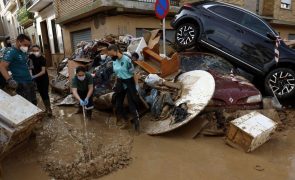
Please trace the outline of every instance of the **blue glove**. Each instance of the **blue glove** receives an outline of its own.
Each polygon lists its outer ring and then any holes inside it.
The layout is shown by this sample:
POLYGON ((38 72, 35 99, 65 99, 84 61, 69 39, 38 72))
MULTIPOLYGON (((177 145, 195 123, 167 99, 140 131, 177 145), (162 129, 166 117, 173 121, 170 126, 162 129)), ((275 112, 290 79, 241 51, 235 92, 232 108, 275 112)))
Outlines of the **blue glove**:
POLYGON ((88 105, 89 101, 87 97, 84 101, 84 106, 88 105))
POLYGON ((86 106, 84 104, 86 103, 82 100, 80 100, 80 105, 82 106, 86 106))

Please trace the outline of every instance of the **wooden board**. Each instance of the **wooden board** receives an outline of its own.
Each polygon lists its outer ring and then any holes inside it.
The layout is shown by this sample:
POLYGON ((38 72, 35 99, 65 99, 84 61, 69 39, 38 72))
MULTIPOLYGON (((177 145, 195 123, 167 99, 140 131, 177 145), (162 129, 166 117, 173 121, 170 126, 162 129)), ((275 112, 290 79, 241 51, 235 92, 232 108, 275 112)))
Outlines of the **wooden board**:
POLYGON ((207 105, 213 96, 215 89, 215 82, 213 76, 209 73, 205 71, 201 71, 197 70, 198 71, 193 71, 185 73, 179 76, 177 82, 181 82, 183 84, 183 88, 181 98, 175 102, 176 106, 177 106, 183 103, 187 103, 189 109, 188 110, 189 116, 180 123, 171 124, 172 119, 174 118, 170 117, 161 121, 152 121, 145 118, 142 122, 143 131, 150 135, 156 135, 161 134, 172 131, 186 124, 195 118, 207 105))

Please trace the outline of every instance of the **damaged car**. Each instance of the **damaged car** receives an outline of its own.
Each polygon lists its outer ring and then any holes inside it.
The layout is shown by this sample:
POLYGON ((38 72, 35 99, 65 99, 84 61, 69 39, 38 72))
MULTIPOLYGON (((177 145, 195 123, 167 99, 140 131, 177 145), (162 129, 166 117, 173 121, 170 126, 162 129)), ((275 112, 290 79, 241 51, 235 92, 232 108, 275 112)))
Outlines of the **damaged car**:
POLYGON ((232 64, 220 57, 212 54, 206 53, 202 53, 199 52, 195 53, 180 53, 181 63, 181 68, 182 72, 187 72, 195 70, 203 70, 207 71, 212 74, 215 80, 215 92, 208 106, 210 108, 240 109, 257 109, 262 107, 262 96, 259 90, 252 84, 246 79, 241 76, 237 75, 234 68, 232 64))
POLYGON ((176 31, 175 38, 177 45, 183 49, 188 49, 196 46, 206 48, 212 52, 217 53, 227 59, 236 66, 254 75, 258 84, 263 83, 266 93, 272 95, 275 93, 281 99, 295 96, 295 51, 289 47, 280 39, 278 34, 270 25, 257 15, 249 11, 232 5, 215 2, 203 1, 184 5, 172 21, 171 25, 176 31), (276 46, 278 43, 278 49, 276 46))

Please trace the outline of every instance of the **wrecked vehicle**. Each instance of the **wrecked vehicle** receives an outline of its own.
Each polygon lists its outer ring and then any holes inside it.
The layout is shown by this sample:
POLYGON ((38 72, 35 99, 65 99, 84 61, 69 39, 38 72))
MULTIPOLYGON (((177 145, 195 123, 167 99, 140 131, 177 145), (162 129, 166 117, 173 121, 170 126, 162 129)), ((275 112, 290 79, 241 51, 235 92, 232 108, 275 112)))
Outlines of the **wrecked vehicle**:
POLYGON ((209 108, 213 108, 215 107, 229 109, 256 109, 262 107, 262 96, 259 90, 252 84, 247 80, 241 76, 234 74, 234 68, 229 62, 218 56, 212 54, 206 53, 180 53, 181 63, 181 71, 186 72, 196 70, 204 70, 210 72, 213 76, 215 80, 215 91, 214 95, 209 104, 209 108))
POLYGON ((184 5, 171 23, 171 25, 176 31, 176 43, 182 48, 187 49, 198 46, 203 47, 219 54, 228 59, 235 65, 254 75, 258 82, 264 82, 265 92, 270 95, 276 94, 278 98, 288 98, 295 95, 295 51, 287 46, 279 37, 278 33, 269 25, 265 21, 255 14, 251 12, 238 7, 226 4, 215 2, 203 1, 184 5), (278 49, 276 46, 278 43, 278 49))

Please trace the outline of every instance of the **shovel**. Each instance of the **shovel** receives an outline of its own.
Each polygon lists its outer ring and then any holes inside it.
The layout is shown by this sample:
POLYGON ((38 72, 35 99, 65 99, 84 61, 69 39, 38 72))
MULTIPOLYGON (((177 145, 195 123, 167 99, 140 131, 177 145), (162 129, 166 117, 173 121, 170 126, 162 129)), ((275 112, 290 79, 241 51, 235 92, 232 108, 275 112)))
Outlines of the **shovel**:
POLYGON ((84 147, 86 151, 86 153, 84 154, 88 154, 89 162, 91 159, 91 154, 92 154, 90 149, 90 145, 88 137, 87 124, 87 120, 89 119, 87 119, 85 106, 82 106, 83 112, 83 119, 84 123, 83 121, 84 127, 84 133, 86 144, 85 146, 84 144, 84 147))
POLYGON ((283 107, 281 103, 279 101, 277 97, 270 84, 269 85, 269 86, 274 96, 273 101, 272 99, 273 106, 277 109, 282 109, 283 107))

